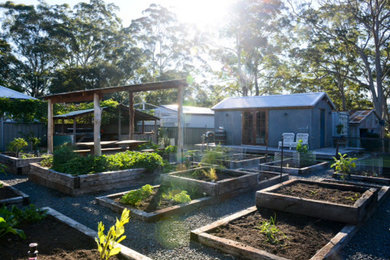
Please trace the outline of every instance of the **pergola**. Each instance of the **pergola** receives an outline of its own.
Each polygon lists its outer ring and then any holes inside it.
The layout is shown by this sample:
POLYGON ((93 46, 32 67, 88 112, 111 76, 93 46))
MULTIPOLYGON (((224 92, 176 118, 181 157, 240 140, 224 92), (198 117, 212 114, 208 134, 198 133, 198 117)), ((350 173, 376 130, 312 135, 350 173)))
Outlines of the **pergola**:
POLYGON ((109 94, 117 92, 126 91, 129 93, 129 139, 132 140, 134 133, 134 120, 135 116, 134 109, 134 93, 139 92, 172 89, 177 88, 178 90, 178 153, 182 154, 183 150, 183 133, 182 118, 183 110, 182 106, 183 100, 183 92, 187 84, 185 80, 173 80, 167 81, 122 86, 85 90, 70 92, 55 94, 44 97, 48 102, 48 151, 49 153, 53 153, 54 118, 53 109, 53 104, 58 103, 68 103, 94 101, 94 151, 95 155, 101 155, 101 140, 100 136, 101 118, 101 114, 102 110, 100 106, 100 102, 105 94, 109 94))

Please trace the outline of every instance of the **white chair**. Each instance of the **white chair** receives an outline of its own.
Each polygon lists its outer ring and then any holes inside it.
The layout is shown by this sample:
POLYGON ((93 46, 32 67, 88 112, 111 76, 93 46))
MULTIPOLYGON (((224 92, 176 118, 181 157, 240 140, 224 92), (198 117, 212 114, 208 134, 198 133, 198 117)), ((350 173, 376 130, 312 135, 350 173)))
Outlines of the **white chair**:
POLYGON ((307 133, 297 133, 296 136, 296 142, 293 142, 292 147, 296 147, 300 139, 301 141, 302 139, 302 145, 307 145, 309 148, 308 140, 309 142, 309 134, 307 133))
MULTIPOLYGON (((295 136, 295 134, 293 133, 284 133, 282 134, 283 142, 283 147, 289 147, 290 151, 291 149, 291 148, 294 142, 295 136)), ((279 141, 278 145, 278 149, 281 149, 282 145, 282 141, 279 141)))

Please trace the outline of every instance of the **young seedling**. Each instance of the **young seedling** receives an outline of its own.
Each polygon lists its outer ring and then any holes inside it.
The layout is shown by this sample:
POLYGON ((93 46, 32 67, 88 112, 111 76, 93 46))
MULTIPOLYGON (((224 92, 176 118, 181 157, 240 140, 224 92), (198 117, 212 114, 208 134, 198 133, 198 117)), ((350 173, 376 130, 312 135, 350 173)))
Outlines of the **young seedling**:
POLYGON ((272 216, 269 221, 267 220, 260 222, 260 226, 255 227, 261 231, 259 232, 265 235, 267 239, 266 241, 272 244, 276 244, 280 243, 279 237, 281 236, 285 237, 285 235, 280 231, 276 225, 276 214, 273 218, 272 216))
POLYGON ((361 196, 357 193, 356 192, 353 196, 349 196, 345 198, 348 199, 354 202, 358 200, 360 197, 361 196))
POLYGON ((108 260, 110 257, 120 253, 121 249, 116 245, 125 239, 127 235, 123 235, 125 231, 124 225, 129 222, 129 216, 130 212, 128 209, 124 209, 121 215, 120 220, 116 219, 115 225, 111 226, 106 236, 104 233, 105 228, 103 223, 101 222, 98 223, 98 236, 95 240, 97 244, 99 253, 100 259, 104 260, 108 260))

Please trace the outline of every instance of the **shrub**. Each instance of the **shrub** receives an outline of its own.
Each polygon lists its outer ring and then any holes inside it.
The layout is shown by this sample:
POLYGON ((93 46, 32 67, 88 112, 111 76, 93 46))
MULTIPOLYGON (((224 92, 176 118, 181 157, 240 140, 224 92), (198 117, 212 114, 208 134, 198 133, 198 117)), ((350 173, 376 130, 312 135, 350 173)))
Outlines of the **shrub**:
POLYGON ((130 151, 119 153, 107 156, 106 156, 109 169, 114 170, 126 169, 135 168, 144 168, 151 171, 161 166, 165 166, 163 160, 161 156, 155 153, 145 153, 130 151))
POLYGON ((53 164, 52 168, 57 171, 62 172, 66 172, 66 167, 64 167, 65 164, 73 159, 77 157, 81 157, 76 153, 74 152, 72 147, 66 144, 64 144, 57 148, 53 153, 53 164))
POLYGON ((148 185, 145 185, 139 189, 130 191, 121 197, 120 202, 126 204, 138 207, 142 201, 146 199, 150 196, 151 196, 153 192, 153 188, 151 185, 147 184, 148 185))
POLYGON ((9 151, 15 153, 16 157, 19 157, 19 153, 23 150, 22 149, 28 146, 28 144, 26 140, 22 138, 15 138, 14 140, 9 143, 8 148, 9 151))
POLYGON ((69 174, 75 175, 90 174, 106 171, 107 167, 106 157, 102 156, 97 156, 89 155, 84 157, 82 156, 77 156, 62 165, 63 171, 69 174))
POLYGON ((44 167, 51 168, 53 164, 53 156, 49 154, 46 154, 42 155, 43 159, 41 160, 40 165, 44 167))

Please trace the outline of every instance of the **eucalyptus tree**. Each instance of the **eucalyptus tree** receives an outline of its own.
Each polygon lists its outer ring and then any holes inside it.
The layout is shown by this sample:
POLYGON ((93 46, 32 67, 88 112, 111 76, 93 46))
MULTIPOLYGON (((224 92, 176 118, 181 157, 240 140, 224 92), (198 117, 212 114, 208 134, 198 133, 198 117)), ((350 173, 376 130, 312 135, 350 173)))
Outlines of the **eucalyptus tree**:
POLYGON ((19 85, 17 82, 17 72, 14 68, 18 65, 18 61, 16 58, 12 53, 10 44, 6 41, 2 39, 0 39, 0 85, 3 86, 10 88, 15 89, 19 91, 23 91, 23 90, 19 85))
POLYGON ((21 5, 8 2, 0 5, 0 7, 6 12, 2 24, 5 38, 8 39, 12 47, 14 47, 13 52, 18 60, 15 64, 15 68, 17 80, 21 85, 24 91, 35 97, 41 96, 48 91, 48 87, 50 83, 51 73, 62 61, 66 48, 64 44, 65 40, 69 33, 65 27, 66 13, 67 5, 57 5, 49 6, 41 1, 36 7, 27 5, 21 5))

